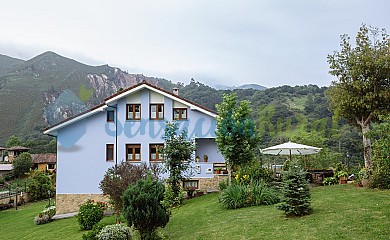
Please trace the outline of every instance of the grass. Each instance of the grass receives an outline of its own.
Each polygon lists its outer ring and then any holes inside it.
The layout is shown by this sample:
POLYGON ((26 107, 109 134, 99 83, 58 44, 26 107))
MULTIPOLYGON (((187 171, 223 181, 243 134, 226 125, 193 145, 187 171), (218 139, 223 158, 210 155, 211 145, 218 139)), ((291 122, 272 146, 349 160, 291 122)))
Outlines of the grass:
MULTIPOLYGON (((180 208, 174 211, 167 226, 158 233, 165 239, 308 239, 389 239, 390 233, 390 190, 382 191, 356 187, 351 184, 331 186, 312 188, 312 205, 314 209, 313 214, 299 218, 285 218, 282 211, 277 210, 274 206, 268 206, 252 207, 234 210, 224 210, 218 200, 218 194, 211 194, 189 200, 180 208)), ((21 207, 16 211, 12 209, 0 212, 1 239, 80 239, 85 231, 80 231, 75 218, 56 220, 50 223, 38 226, 33 224, 33 219, 42 209, 46 202, 38 202, 21 207)), ((114 223, 114 217, 106 217, 101 221, 114 223)))

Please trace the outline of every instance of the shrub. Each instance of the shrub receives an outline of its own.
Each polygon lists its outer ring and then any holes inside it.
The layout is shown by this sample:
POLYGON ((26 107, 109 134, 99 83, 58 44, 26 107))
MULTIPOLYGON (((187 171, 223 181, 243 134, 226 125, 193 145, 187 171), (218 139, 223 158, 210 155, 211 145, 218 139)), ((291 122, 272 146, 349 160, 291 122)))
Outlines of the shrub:
POLYGON ((76 217, 81 229, 86 230, 90 230, 97 223, 103 218, 103 213, 107 206, 105 203, 101 202, 96 202, 96 203, 92 200, 88 200, 88 201, 81 205, 79 209, 79 212, 76 217))
POLYGON ((306 179, 306 170, 305 172, 301 166, 299 166, 296 162, 291 164, 288 171, 285 172, 283 176, 283 197, 282 201, 280 205, 278 205, 278 209, 283 210, 287 216, 299 216, 306 215, 311 213, 312 209, 310 205, 310 193, 307 180, 306 179))
POLYGON ((230 209, 234 209, 241 208, 247 206, 247 186, 245 185, 233 184, 227 188, 223 191, 222 191, 220 196, 220 200, 225 208, 230 209))
POLYGON ((163 184, 149 178, 145 180, 139 180, 135 185, 130 185, 123 195, 123 203, 124 205, 123 214, 127 221, 129 226, 134 226, 140 233, 141 239, 150 239, 154 236, 155 230, 159 227, 163 227, 169 222, 169 215, 165 207, 160 203, 163 201, 165 188, 163 184))
POLYGON ((83 234, 82 239, 85 240, 98 240, 97 236, 104 227, 108 225, 107 224, 99 223, 98 223, 93 226, 92 230, 85 234, 83 234))
POLYGON ((119 224, 113 224, 115 225, 110 225, 106 226, 101 230, 99 234, 97 234, 97 239, 100 240, 128 240, 132 239, 131 229, 129 227, 119 224))
POLYGON ((12 164, 13 164, 13 169, 12 171, 14 176, 16 177, 20 177, 24 176, 24 174, 29 172, 32 167, 32 159, 30 154, 26 152, 24 152, 15 158, 12 164))
POLYGON ((2 177, 0 177, 0 184, 4 184, 5 183, 5 179, 2 177))
POLYGON ((228 186, 228 179, 225 180, 220 182, 219 183, 219 188, 221 191, 225 190, 228 186))
POLYGON ((251 205, 256 205, 254 206, 263 205, 270 205, 275 204, 280 202, 281 196, 280 192, 274 188, 268 186, 266 182, 264 181, 254 181, 250 186, 251 201, 251 205))
POLYGON ((56 208, 55 206, 51 206, 47 208, 45 208, 42 212, 42 214, 45 215, 49 216, 50 220, 56 213, 56 208))
POLYGON ((30 172, 30 182, 28 186, 29 199, 33 200, 37 200, 41 199, 48 198, 48 191, 51 191, 54 196, 55 191, 50 177, 49 174, 43 172, 41 171, 35 170, 30 172))
POLYGON ((165 187, 164 198, 162 202, 163 205, 167 208, 172 208, 181 205, 184 199, 184 193, 182 190, 180 193, 177 197, 174 197, 174 193, 173 193, 171 185, 166 185, 165 187))
POLYGON ((323 184, 323 185, 327 186, 328 185, 334 185, 338 183, 338 179, 337 181, 336 177, 326 177, 325 179, 324 177, 323 184))
POLYGON ((41 213, 39 215, 34 218, 34 222, 37 226, 38 225, 44 224, 50 221, 50 219, 48 215, 45 215, 41 213))
POLYGON ((272 171, 262 167, 260 162, 256 161, 254 161, 249 164, 245 165, 237 171, 237 175, 236 176, 238 175, 242 177, 246 175, 248 175, 250 179, 244 180, 248 183, 252 181, 260 181, 271 182, 273 178, 272 177, 272 171))

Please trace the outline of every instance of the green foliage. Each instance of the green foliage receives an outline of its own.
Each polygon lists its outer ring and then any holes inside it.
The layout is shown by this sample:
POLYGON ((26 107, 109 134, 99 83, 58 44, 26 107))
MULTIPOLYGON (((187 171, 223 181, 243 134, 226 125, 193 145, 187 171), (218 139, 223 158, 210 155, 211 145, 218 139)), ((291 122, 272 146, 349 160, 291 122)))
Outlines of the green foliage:
POLYGON ((251 116, 252 109, 251 109, 249 101, 241 101, 239 105, 237 103, 237 98, 236 94, 232 93, 230 94, 224 94, 222 103, 216 106, 218 113, 217 119, 216 142, 220 151, 224 157, 230 169, 234 171, 238 166, 246 164, 254 159, 254 151, 259 139, 256 133, 256 128, 251 116))
POLYGON ((121 209, 123 208, 123 203, 121 197, 130 184, 134 183, 141 179, 146 179, 149 174, 151 174, 157 180, 159 170, 155 168, 154 169, 150 168, 145 164, 136 165, 126 162, 121 162, 115 169, 115 165, 107 170, 102 181, 100 182, 99 187, 105 195, 109 195, 112 204, 117 217, 119 217, 121 209))
POLYGON ((324 177, 323 184, 323 185, 327 186, 332 185, 334 185, 338 183, 338 179, 337 181, 336 177, 326 177, 325 179, 324 177))
POLYGON ((106 204, 102 202, 95 202, 92 200, 87 200, 87 202, 83 203, 80 207, 77 215, 76 216, 78 222, 81 229, 84 230, 91 230, 95 224, 97 224, 103 217, 104 210, 108 207, 107 206, 106 204))
POLYGON ((13 164, 13 169, 12 171, 14 176, 17 177, 21 177, 28 173, 32 167, 32 159, 30 154, 26 152, 24 152, 15 158, 12 164, 13 164))
POLYGON ((28 187, 29 198, 32 200, 37 200, 47 198, 49 197, 48 191, 50 191, 52 196, 55 194, 55 190, 51 179, 49 174, 46 173, 38 170, 35 170, 30 172, 29 180, 30 180, 28 187))
POLYGON ((385 189, 390 189, 390 127, 390 114, 385 116, 380 116, 379 118, 381 122, 374 125, 372 129, 369 133, 373 140, 373 168, 372 175, 370 181, 371 187, 375 187, 385 189))
POLYGON ((108 225, 103 228, 99 234, 97 234, 97 239, 100 240, 128 240, 132 239, 132 235, 131 230, 129 227, 119 224, 115 224, 113 225, 108 225))
POLYGON ((6 142, 6 146, 7 148, 15 146, 20 146, 21 144, 21 142, 17 136, 13 135, 9 137, 6 142))
POLYGON ((248 189, 246 185, 234 184, 231 185, 224 190, 223 190, 220 195, 220 201, 225 208, 230 209, 235 209, 244 207, 248 205, 247 200, 247 191, 248 189))
POLYGON ((328 55, 328 60, 331 69, 330 73, 339 79, 333 82, 328 91, 330 98, 330 108, 334 111, 336 115, 346 118, 350 124, 356 125, 361 128, 363 135, 363 139, 365 166, 371 169, 371 145, 365 134, 368 132, 371 121, 375 121, 378 114, 382 114, 390 111, 390 93, 389 95, 390 83, 388 80, 390 73, 390 56, 388 42, 389 37, 385 30, 380 31, 378 28, 368 27, 363 24, 357 34, 355 47, 351 46, 349 35, 342 35, 341 40, 341 51, 328 55))
POLYGON ((236 177, 237 175, 241 176, 248 175, 250 181, 261 181, 270 182, 273 180, 272 173, 269 169, 263 168, 260 162, 258 161, 253 161, 243 166, 236 172, 236 177))
POLYGON ((226 181, 223 181, 219 182, 219 189, 222 191, 226 189, 229 185, 229 182, 227 178, 226 181))
POLYGON ((165 186, 164 199, 162 203, 167 209, 177 207, 175 206, 179 206, 183 203, 184 197, 184 192, 181 190, 179 194, 176 196, 175 196, 171 186, 169 184, 165 186))
POLYGON ((97 236, 104 227, 108 225, 105 223, 100 223, 100 222, 96 224, 92 227, 92 230, 87 233, 83 234, 82 239, 85 240, 98 240, 97 236))
POLYGON ((286 216, 301 216, 309 214, 313 211, 312 210, 310 202, 311 200, 309 187, 306 178, 306 173, 300 165, 293 161, 288 171, 284 172, 283 179, 283 196, 282 201, 277 207, 279 209, 284 211, 286 216))
POLYGON ((46 223, 50 221, 55 214, 56 212, 56 207, 54 206, 48 206, 50 207, 45 207, 43 211, 37 215, 34 219, 34 223, 37 225, 45 224, 46 223))
POLYGON ((190 168, 190 165, 193 160, 192 155, 196 148, 195 142, 187 139, 187 133, 185 130, 178 134, 178 123, 172 123, 166 122, 166 125, 163 139, 165 140, 165 145, 163 150, 164 154, 164 163, 167 171, 169 171, 169 175, 168 184, 170 184, 173 192, 172 198, 173 198, 171 202, 177 202, 176 200, 180 195, 181 188, 180 184, 183 179, 185 179, 184 173, 190 168))
POLYGON ((149 179, 137 181, 134 185, 130 185, 123 195, 123 214, 126 219, 129 226, 132 226, 140 232, 141 239, 153 239, 155 232, 158 227, 163 227, 169 222, 169 215, 165 207, 160 203, 163 201, 165 188, 163 184, 155 180, 149 179))
POLYGON ((84 83, 82 83, 79 90, 79 97, 82 102, 85 102, 91 98, 93 94, 93 89, 87 89, 84 83))

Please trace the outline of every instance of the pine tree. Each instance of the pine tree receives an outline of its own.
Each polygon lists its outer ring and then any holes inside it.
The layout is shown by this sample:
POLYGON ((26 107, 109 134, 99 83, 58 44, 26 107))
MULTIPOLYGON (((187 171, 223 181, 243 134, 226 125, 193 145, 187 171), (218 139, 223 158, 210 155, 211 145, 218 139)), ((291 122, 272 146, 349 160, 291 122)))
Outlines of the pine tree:
POLYGON ((288 171, 284 172, 283 179, 283 193, 284 197, 282 201, 278 206, 278 209, 285 211, 286 216, 290 217, 295 216, 301 216, 311 214, 312 210, 310 203, 311 198, 310 193, 308 182, 306 179, 306 172, 297 162, 293 162, 289 167, 288 171))

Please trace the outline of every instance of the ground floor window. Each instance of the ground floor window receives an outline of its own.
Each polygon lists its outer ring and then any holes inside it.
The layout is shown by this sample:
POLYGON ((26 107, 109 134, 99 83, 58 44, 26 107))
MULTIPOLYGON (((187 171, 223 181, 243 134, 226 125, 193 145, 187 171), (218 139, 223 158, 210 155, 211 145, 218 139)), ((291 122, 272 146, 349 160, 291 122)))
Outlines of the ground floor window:
POLYGON ((141 145, 139 144, 126 144, 126 161, 141 161, 141 145))
POLYGON ((199 180, 185 180, 187 181, 183 181, 183 189, 191 189, 196 190, 194 189, 199 189, 199 180))

